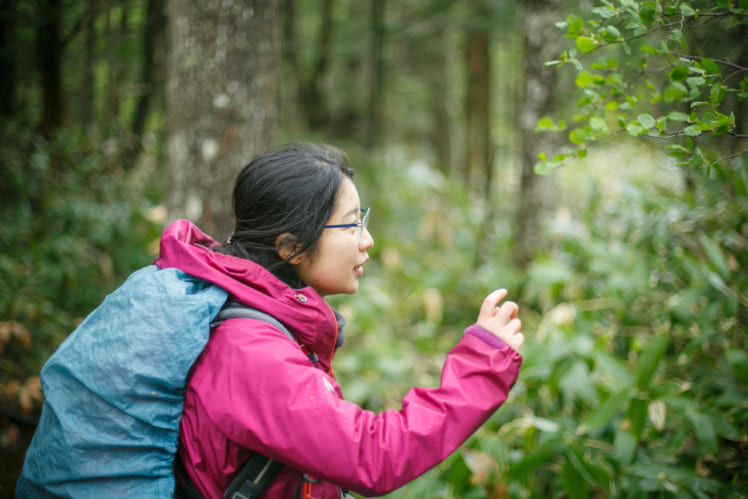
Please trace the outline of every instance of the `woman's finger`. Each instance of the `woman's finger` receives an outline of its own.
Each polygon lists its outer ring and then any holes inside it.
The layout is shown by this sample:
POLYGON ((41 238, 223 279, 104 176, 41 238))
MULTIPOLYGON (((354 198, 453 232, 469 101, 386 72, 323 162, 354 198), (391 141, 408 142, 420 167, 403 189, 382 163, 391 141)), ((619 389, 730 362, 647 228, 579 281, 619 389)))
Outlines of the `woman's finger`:
POLYGON ((502 288, 503 289, 498 289, 489 294, 484 300, 481 306, 480 315, 489 318, 494 314, 494 310, 502 299, 506 297, 507 293, 507 290, 502 288))

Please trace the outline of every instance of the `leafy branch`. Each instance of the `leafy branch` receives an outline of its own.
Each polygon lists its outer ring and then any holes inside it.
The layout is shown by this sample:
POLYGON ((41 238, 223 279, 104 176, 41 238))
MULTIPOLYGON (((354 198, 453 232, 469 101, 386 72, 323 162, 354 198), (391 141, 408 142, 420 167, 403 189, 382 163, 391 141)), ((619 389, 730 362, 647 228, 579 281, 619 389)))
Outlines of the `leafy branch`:
POLYGON ((590 20, 571 16, 557 26, 567 31, 566 36, 575 40, 575 46, 562 54, 558 60, 546 62, 550 66, 573 66, 577 72, 575 83, 579 97, 570 130, 563 119, 557 122, 545 116, 538 123, 536 131, 567 132, 570 146, 550 158, 541 152, 535 172, 545 173, 573 158, 584 158, 590 144, 624 131, 634 137, 651 137, 671 142, 664 150, 681 166, 710 168, 713 164, 735 156, 727 156, 709 161, 703 149, 708 145, 707 137, 724 136, 737 140, 744 140, 747 136, 738 130, 733 107, 739 102, 748 102, 748 68, 730 61, 721 54, 712 54, 708 57, 683 53, 689 46, 684 33, 703 29, 711 23, 720 22, 716 27, 712 24, 709 29, 729 30, 748 15, 748 11, 723 0, 703 9, 686 2, 674 1, 660 2, 623 0, 616 2, 601 0, 599 6, 592 9, 590 20), (600 56, 586 68, 581 59, 596 51, 600 56), (616 46, 622 47, 624 53, 604 51, 616 46), (694 146, 693 139, 701 138, 699 146, 694 146), (743 76, 736 84, 732 84, 736 76, 743 76), (733 70, 723 77, 722 70, 733 70))

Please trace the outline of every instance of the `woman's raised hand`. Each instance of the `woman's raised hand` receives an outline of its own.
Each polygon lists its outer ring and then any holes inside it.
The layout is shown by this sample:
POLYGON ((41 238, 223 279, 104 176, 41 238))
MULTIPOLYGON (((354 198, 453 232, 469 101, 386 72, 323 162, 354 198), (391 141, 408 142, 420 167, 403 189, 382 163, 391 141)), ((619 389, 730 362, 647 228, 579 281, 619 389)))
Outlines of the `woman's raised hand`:
POLYGON ((499 302, 507 296, 507 289, 498 289, 489 294, 484 300, 481 307, 477 321, 477 324, 495 335, 513 348, 518 351, 524 342, 524 336, 521 331, 521 321, 517 318, 518 306, 515 302, 507 301, 499 306, 499 302))

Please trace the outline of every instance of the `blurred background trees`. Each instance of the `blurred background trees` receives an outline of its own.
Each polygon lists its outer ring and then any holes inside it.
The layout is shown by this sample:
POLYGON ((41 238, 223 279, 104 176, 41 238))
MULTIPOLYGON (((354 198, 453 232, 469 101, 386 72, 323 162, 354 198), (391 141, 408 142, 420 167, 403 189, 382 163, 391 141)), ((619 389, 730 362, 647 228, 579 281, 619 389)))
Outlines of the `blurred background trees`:
POLYGON ((519 303, 528 341, 522 375, 508 403, 451 459, 391 497, 740 497, 748 487, 748 341, 748 173, 745 124, 748 72, 745 1, 446 1, 177 0, 0 0, 0 278, 0 491, 8 498, 42 402, 38 374, 42 364, 77 323, 132 271, 154 260, 159 232, 170 219, 187 216, 220 240, 230 231, 230 193, 234 175, 253 155, 290 141, 307 140, 334 143, 350 153, 363 201, 372 205, 376 244, 360 293, 331 300, 351 321, 346 346, 335 362, 346 396, 372 410, 395 407, 408 387, 436 383, 443 354, 475 318, 480 299, 494 287, 505 286, 519 303))

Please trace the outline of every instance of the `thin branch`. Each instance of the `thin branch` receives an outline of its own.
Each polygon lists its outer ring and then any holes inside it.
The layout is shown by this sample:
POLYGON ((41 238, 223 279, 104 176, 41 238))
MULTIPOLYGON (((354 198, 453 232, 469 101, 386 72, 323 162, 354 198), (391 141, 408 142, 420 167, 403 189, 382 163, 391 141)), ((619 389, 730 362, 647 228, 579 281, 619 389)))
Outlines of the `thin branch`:
POLYGON ((742 151, 721 157, 714 160, 710 162, 708 166, 710 167, 723 161, 735 158, 747 153, 748 153, 748 148, 746 148, 742 150, 742 151))
MULTIPOLYGON (((726 60, 716 59, 710 59, 716 63, 730 67, 736 69, 740 72, 748 71, 748 68, 731 62, 726 60)), ((707 57, 691 55, 684 54, 678 53, 674 53, 675 56, 693 60, 702 60, 707 58, 707 57)))
MULTIPOLYGON (((582 55, 586 55, 594 52, 604 47, 615 45, 621 43, 625 43, 644 37, 646 37, 658 31, 671 28, 675 26, 680 26, 681 30, 685 27, 686 16, 681 15, 679 20, 660 25, 646 31, 646 32, 613 42, 597 45, 593 50, 582 55)), ((713 21, 722 17, 739 15, 734 13, 730 12, 728 13, 715 13, 699 14, 699 16, 708 17, 708 18, 700 22, 689 23, 686 27, 689 29, 693 29, 713 21)))

